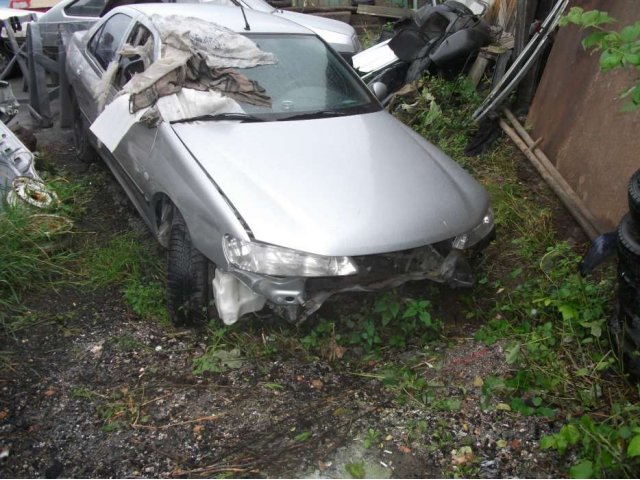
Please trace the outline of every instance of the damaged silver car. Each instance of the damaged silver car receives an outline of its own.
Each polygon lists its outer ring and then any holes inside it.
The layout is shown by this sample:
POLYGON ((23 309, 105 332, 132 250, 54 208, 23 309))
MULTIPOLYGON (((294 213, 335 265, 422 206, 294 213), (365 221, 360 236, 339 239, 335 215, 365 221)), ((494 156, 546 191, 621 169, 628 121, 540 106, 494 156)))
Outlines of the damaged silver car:
POLYGON ((382 109, 380 103, 339 55, 314 33, 290 21, 259 12, 212 5, 142 4, 116 8, 87 32, 76 32, 68 49, 67 66, 74 109, 74 136, 79 157, 90 161, 97 149, 162 245, 168 248, 167 301, 171 319, 178 324, 202 318, 212 304, 225 324, 268 306, 292 322, 302 322, 335 292, 388 289, 412 280, 430 279, 456 286, 470 286, 474 281, 467 259, 470 251, 484 247, 494 231, 493 216, 486 190, 446 155, 382 109))

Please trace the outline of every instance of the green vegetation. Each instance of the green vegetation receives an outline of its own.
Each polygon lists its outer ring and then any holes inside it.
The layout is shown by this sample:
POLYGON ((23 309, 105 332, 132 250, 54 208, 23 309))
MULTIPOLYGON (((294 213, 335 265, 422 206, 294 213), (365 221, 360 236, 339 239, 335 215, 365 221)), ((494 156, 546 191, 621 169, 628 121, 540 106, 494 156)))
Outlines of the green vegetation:
POLYGON ((76 184, 61 176, 51 177, 45 170, 43 177, 47 178, 47 185, 57 194, 59 201, 46 211, 6 205, 0 214, 0 321, 8 331, 15 331, 26 325, 32 325, 59 320, 25 311, 22 302, 24 295, 40 286, 54 287, 68 285, 81 285, 85 287, 101 288, 113 284, 123 285, 123 296, 134 312, 144 318, 168 322, 164 302, 164 287, 163 258, 156 243, 132 233, 117 234, 107 245, 91 244, 93 234, 79 230, 75 224, 82 219, 92 195, 89 185, 95 179, 88 177, 76 184))
POLYGON ((15 313, 21 309, 21 300, 24 294, 35 285, 46 282, 55 286, 63 277, 67 278, 75 276, 71 263, 78 255, 69 247, 76 233, 72 223, 82 216, 88 196, 88 190, 84 184, 73 184, 63 177, 54 177, 48 180, 47 185, 57 193, 59 201, 45 211, 19 206, 4 205, 0 215, 0 293, 0 321, 4 324, 13 320, 15 313))
MULTIPOLYGON (((603 26, 618 21, 606 12, 595 10, 586 11, 580 7, 572 7, 567 15, 562 18, 560 24, 564 25, 573 24, 583 29, 589 30, 592 32, 582 40, 582 44, 585 49, 591 48, 595 51, 601 51, 600 58, 600 68, 605 72, 617 69, 630 68, 640 73, 640 21, 624 27, 619 32, 612 30, 606 30, 603 26)), ((640 77, 634 85, 621 94, 621 98, 629 98, 630 101, 625 104, 622 109, 628 112, 637 110, 640 106, 640 77)))
POLYGON ((168 317, 165 306, 164 297, 164 267, 158 245, 151 239, 146 239, 137 234, 129 232, 116 235, 109 243, 89 248, 86 254, 83 269, 91 287, 96 288, 102 288, 108 285, 117 284, 123 285, 122 290, 124 298, 131 308, 133 312, 145 319, 155 320, 168 326, 168 317))

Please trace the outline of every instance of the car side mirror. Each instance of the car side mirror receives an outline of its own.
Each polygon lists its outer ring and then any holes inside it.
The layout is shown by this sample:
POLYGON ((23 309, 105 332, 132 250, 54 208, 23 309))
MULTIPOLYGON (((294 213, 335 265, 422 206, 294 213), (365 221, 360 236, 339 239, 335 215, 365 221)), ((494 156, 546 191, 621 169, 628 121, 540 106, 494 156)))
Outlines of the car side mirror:
POLYGON ((381 101, 386 97, 388 93, 388 89, 386 85, 382 82, 376 81, 369 85, 369 87, 372 92, 377 99, 381 101))

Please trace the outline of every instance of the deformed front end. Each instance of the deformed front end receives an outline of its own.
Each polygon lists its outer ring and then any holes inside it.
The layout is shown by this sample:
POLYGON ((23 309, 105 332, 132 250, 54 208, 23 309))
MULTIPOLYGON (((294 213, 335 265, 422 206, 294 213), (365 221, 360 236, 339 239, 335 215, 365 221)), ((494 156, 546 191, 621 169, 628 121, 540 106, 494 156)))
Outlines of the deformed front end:
POLYGON ((468 258, 488 245, 495 235, 493 211, 489 209, 478 225, 469 231, 435 244, 394 252, 348 257, 333 257, 310 254, 253 241, 246 241, 227 236, 223 241, 224 254, 229 264, 228 272, 217 267, 213 288, 219 315, 225 324, 233 324, 243 315, 261 310, 265 304, 292 323, 299 324, 320 308, 331 295, 343 292, 369 292, 394 288, 412 280, 430 280, 456 287, 471 287, 474 283, 474 276, 468 258))

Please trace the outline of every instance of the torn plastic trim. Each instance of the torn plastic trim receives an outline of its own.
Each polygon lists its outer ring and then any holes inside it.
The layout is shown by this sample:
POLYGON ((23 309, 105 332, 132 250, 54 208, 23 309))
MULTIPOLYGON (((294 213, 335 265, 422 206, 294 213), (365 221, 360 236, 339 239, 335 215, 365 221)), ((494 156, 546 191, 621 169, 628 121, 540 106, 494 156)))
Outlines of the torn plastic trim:
POLYGON ((216 269, 214 278, 212 284, 217 311, 219 316, 226 325, 231 325, 244 315, 261 310, 264 306, 266 302, 266 298, 256 293, 241 282, 234 275, 225 272, 218 268, 216 269))

